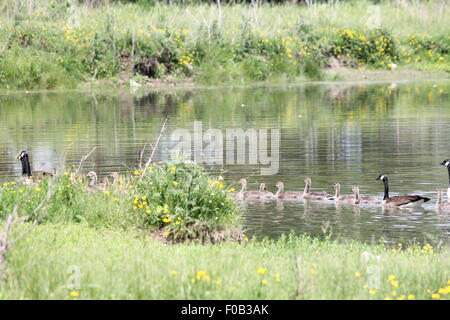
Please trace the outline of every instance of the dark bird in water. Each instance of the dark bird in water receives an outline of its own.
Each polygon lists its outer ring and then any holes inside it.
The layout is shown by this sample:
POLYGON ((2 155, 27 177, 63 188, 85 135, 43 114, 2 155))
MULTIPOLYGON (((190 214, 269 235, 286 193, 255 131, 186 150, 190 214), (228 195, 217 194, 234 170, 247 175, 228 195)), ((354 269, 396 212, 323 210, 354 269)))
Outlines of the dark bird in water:
POLYGON ((417 195, 405 195, 389 197, 389 193, 388 178, 386 174, 381 174, 375 179, 378 180, 383 181, 384 187, 384 193, 383 202, 386 207, 400 208, 417 207, 430 200, 430 198, 424 197, 417 195))
POLYGON ((47 177, 52 177, 53 175, 54 174, 48 172, 42 171, 32 171, 31 168, 29 160, 29 155, 27 151, 22 151, 17 158, 19 160, 22 162, 22 177, 26 178, 30 178, 30 177, 34 178, 39 179, 47 177))

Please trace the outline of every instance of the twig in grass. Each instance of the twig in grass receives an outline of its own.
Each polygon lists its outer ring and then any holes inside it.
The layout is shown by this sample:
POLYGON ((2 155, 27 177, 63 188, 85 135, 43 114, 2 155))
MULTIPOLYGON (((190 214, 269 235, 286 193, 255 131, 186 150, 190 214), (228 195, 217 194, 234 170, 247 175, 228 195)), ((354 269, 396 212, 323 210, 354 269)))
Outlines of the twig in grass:
POLYGON ((96 147, 94 147, 89 153, 81 158, 79 165, 76 171, 77 174, 79 174, 83 163, 96 149, 96 147))
POLYGON ((7 218, 3 233, 0 237, 0 281, 7 280, 8 275, 6 261, 6 255, 11 248, 18 242, 20 241, 32 232, 37 224, 42 221, 45 216, 47 211, 43 210, 42 209, 45 203, 50 199, 53 194, 54 190, 52 185, 50 185, 46 196, 33 211, 31 214, 21 219, 18 218, 17 212, 18 206, 16 205, 13 210, 13 213, 7 218), (9 239, 10 234, 14 226, 18 223, 22 223, 28 221, 31 216, 36 216, 39 211, 41 211, 41 213, 33 222, 30 228, 22 233, 16 238, 12 240, 9 239))
POLYGON ((10 247, 10 244, 8 239, 12 228, 16 220, 17 214, 17 206, 15 206, 13 210, 13 213, 7 218, 3 233, 0 237, 0 281, 6 280, 7 278, 6 258, 5 256, 10 247))
POLYGON ((156 141, 154 146, 152 146, 152 152, 146 164, 142 173, 141 178, 143 177, 147 169, 150 165, 152 161, 154 155, 157 149, 160 139, 164 134, 166 124, 168 120, 168 118, 166 118, 161 128, 160 133, 156 141))
POLYGON ((305 292, 305 288, 303 287, 302 289, 303 277, 301 271, 301 258, 299 257, 297 257, 295 261, 296 277, 296 291, 292 294, 290 296, 291 298, 296 299, 305 292))

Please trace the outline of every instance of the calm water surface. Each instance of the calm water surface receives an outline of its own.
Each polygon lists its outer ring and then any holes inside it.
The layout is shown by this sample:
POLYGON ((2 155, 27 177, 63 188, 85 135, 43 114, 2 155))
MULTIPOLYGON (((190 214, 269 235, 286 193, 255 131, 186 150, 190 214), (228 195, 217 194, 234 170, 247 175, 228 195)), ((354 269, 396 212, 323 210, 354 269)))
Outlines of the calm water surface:
POLYGON ((286 190, 302 190, 304 176, 311 176, 314 190, 332 191, 332 183, 339 181, 342 186, 341 193, 348 194, 352 185, 359 185, 362 194, 382 196, 382 184, 374 179, 381 173, 389 174, 391 194, 416 193, 433 198, 424 208, 402 212, 387 212, 378 207, 360 208, 330 204, 294 202, 245 203, 242 208, 247 235, 278 237, 291 231, 319 236, 331 235, 336 238, 368 241, 450 243, 450 214, 438 214, 434 209, 436 188, 447 188, 448 181, 447 172, 438 162, 450 157, 450 82, 413 82, 409 83, 355 84, 315 84, 290 87, 234 88, 183 90, 167 90, 133 93, 128 90, 93 92, 0 93, 0 180, 11 180, 20 177, 20 162, 14 159, 21 150, 30 150, 34 170, 60 170, 69 165, 78 164, 81 157, 97 146, 94 155, 84 163, 84 171, 93 170, 104 176, 113 171, 125 171, 138 166, 140 153, 145 143, 152 143, 158 135, 165 118, 169 118, 167 134, 163 137, 155 161, 169 158, 168 151, 173 144, 169 138, 171 131, 182 128, 193 132, 194 121, 202 121, 204 131, 210 128, 223 130, 235 128, 250 129, 280 129, 279 169, 276 175, 260 176, 261 165, 216 165, 207 168, 216 174, 224 175, 230 183, 236 185, 240 177, 247 177, 250 189, 257 189, 260 182, 265 182, 274 193, 276 181, 284 181, 286 190))

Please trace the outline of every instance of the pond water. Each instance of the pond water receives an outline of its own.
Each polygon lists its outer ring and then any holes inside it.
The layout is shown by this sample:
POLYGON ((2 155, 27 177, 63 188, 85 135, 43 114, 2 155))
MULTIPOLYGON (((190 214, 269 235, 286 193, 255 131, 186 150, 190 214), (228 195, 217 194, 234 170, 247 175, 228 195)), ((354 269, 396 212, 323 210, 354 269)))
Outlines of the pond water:
MULTIPOLYGON (((125 171, 138 166, 141 152, 145 143, 153 143, 158 135, 164 119, 168 118, 167 130, 160 143, 155 161, 167 159, 173 143, 171 136, 175 129, 184 129, 194 133, 194 121, 200 121, 203 132, 214 127, 225 134, 227 129, 280 130, 279 149, 274 149, 271 155, 279 160, 278 170, 273 175, 260 175, 261 169, 268 166, 257 164, 215 164, 206 166, 216 175, 223 175, 228 182, 236 186, 239 179, 244 176, 249 182, 249 189, 257 189, 260 182, 265 182, 274 193, 276 181, 284 181, 286 191, 304 190, 304 176, 312 177, 314 191, 325 190, 332 194, 332 183, 339 181, 342 186, 341 193, 350 194, 352 185, 359 185, 362 194, 382 197, 383 185, 374 179, 381 173, 389 174, 391 194, 415 193, 433 198, 422 207, 412 211, 388 212, 377 207, 365 208, 308 202, 292 202, 244 203, 243 207, 246 235, 277 237, 292 231, 319 236, 330 235, 336 238, 368 241, 438 243, 450 244, 450 214, 437 213, 434 209, 437 188, 447 189, 448 180, 446 168, 438 164, 450 156, 450 82, 440 81, 429 82, 308 84, 293 86, 177 90, 173 89, 132 93, 128 90, 75 92, 0 93, 0 180, 16 179, 20 176, 20 162, 15 158, 22 149, 30 151, 33 170, 60 170, 69 165, 77 165, 81 157, 96 147, 94 154, 84 164, 84 171, 95 170, 102 176, 114 171, 125 171)), ((145 158, 150 154, 147 146, 145 158)))

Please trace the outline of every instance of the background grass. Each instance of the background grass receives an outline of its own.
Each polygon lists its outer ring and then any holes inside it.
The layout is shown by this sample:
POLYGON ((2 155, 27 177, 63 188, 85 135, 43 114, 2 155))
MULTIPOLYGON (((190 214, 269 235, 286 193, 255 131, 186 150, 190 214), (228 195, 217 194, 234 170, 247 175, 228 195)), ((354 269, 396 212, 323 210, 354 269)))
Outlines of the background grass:
POLYGON ((450 10, 448 2, 435 0, 431 1, 379 2, 376 6, 370 1, 351 1, 326 3, 316 2, 311 6, 286 4, 261 6, 201 4, 183 5, 166 5, 159 3, 149 6, 142 2, 105 5, 100 1, 74 7, 67 1, 18 1, 6 0, 0 19, 0 86, 6 88, 45 88, 72 87, 81 81, 107 79, 117 83, 127 83, 130 77, 136 76, 135 81, 141 82, 147 77, 159 79, 193 79, 197 82, 210 84, 225 83, 241 84, 256 81, 275 81, 316 80, 325 79, 323 69, 337 64, 361 69, 376 68, 391 70, 395 67, 432 71, 449 71, 450 23, 448 17, 450 10))

